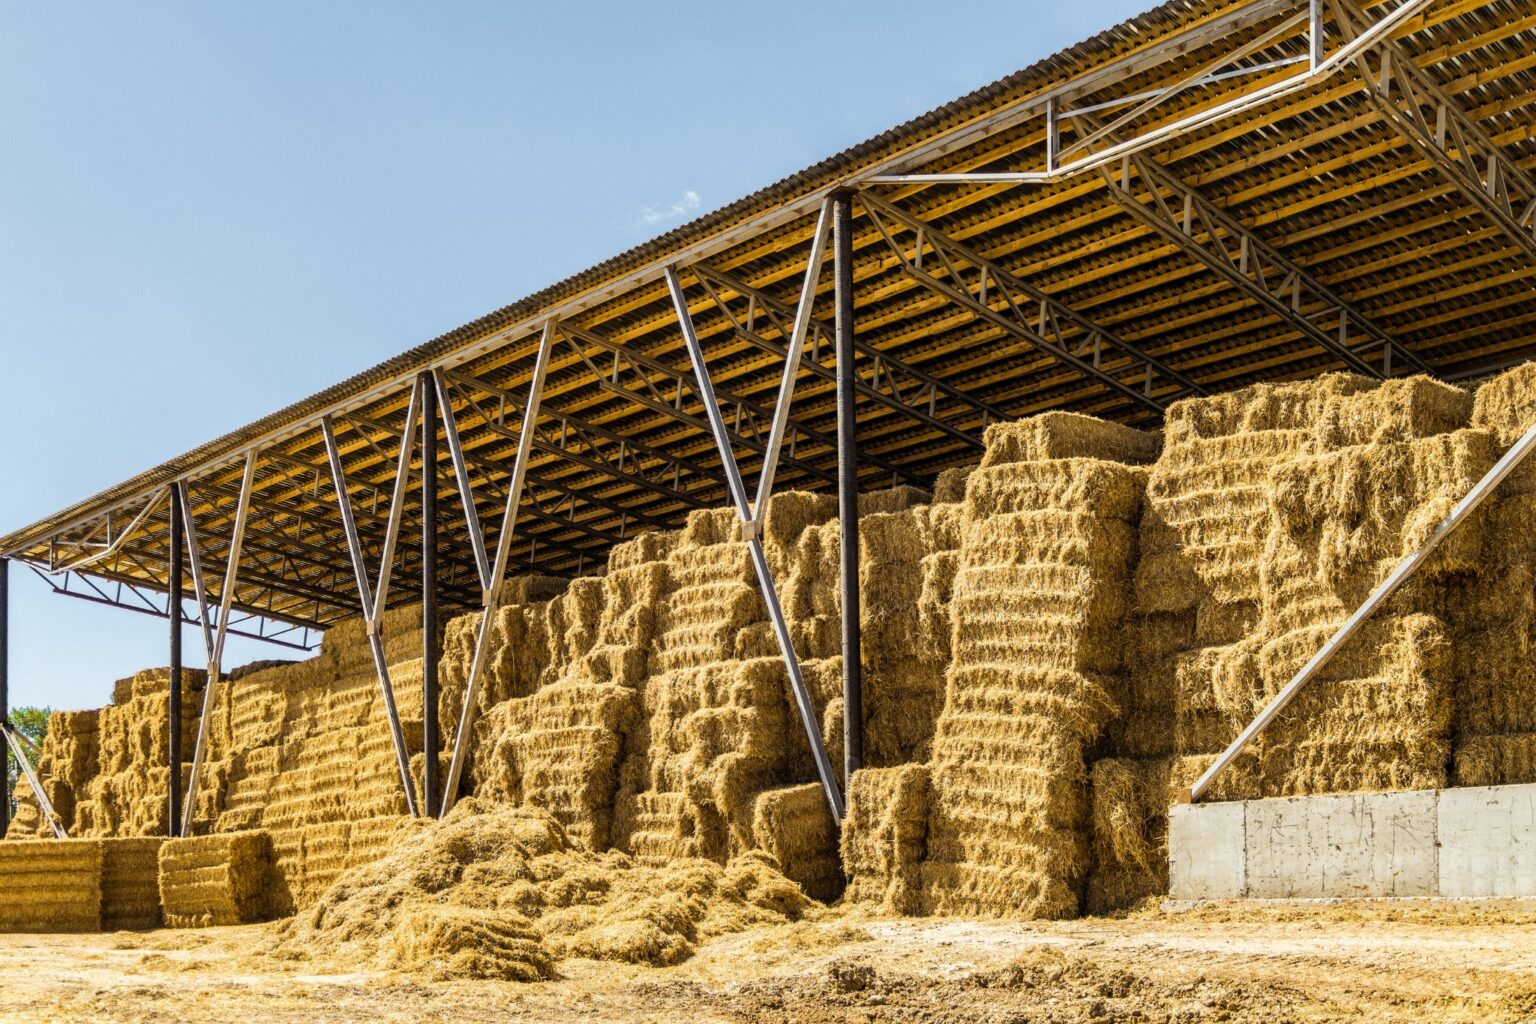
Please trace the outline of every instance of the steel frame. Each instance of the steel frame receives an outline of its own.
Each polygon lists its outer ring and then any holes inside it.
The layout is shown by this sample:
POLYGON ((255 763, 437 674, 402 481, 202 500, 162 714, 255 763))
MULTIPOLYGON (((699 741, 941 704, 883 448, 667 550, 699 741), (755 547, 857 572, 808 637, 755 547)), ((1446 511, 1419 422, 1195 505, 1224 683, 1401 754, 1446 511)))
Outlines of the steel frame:
POLYGON ((1260 239, 1256 234, 1148 156, 1134 155, 1123 158, 1118 169, 1098 168, 1115 201, 1135 219, 1160 234, 1359 374, 1381 378, 1393 376, 1394 359, 1416 372, 1431 373, 1430 367, 1314 276, 1260 239), (1374 353, 1381 363, 1375 366, 1366 358, 1374 353))
MULTIPOLYGON (((743 533, 786 668, 799 714, 805 730, 833 820, 840 825, 845 815, 843 794, 821 737, 817 713, 803 675, 764 549, 761 534, 762 517, 766 515, 768 494, 760 494, 761 503, 755 513, 734 454, 731 434, 727 429, 677 271, 669 266, 664 274, 694 371, 696 386, 730 486, 731 498, 742 524, 743 533)), ((786 376, 795 374, 799 356, 792 349, 787 358, 786 376)))
MULTIPOLYGON (((441 814, 446 816, 456 802, 474 719, 480 683, 490 651, 489 642, 506 583, 506 572, 543 393, 550 357, 556 334, 556 322, 550 319, 544 325, 520 432, 512 477, 507 488, 506 502, 496 546, 494 562, 488 560, 484 534, 465 467, 461 439, 450 424, 447 435, 465 506, 483 592, 481 618, 465 687, 465 695, 455 735, 452 755, 440 802, 441 814)), ((443 401, 442 408, 447 413, 450 405, 443 401)))
MULTIPOLYGON (((1383 39, 1355 59, 1372 105, 1473 204, 1529 257, 1536 258, 1536 179, 1510 158, 1410 56, 1391 39, 1383 39)), ((1346 34, 1357 39, 1368 30, 1369 19, 1352 0, 1326 0, 1346 34)))
POLYGON ((424 385, 419 379, 413 387, 401 441, 376 587, 371 584, 365 556, 355 522, 351 496, 332 421, 327 417, 321 422, 338 503, 359 594, 363 607, 363 618, 409 816, 419 816, 409 753, 397 709, 382 632, 382 614, 387 605, 416 439, 416 431, 424 385))
POLYGON ((189 565, 207 654, 207 672, 191 767, 182 809, 181 836, 191 836, 202 764, 206 754, 208 730, 221 678, 222 657, 240 564, 250 499, 257 465, 257 452, 253 451, 246 456, 236 517, 230 540, 230 547, 216 624, 210 615, 208 588, 203 568, 198 528, 192 516, 187 491, 184 486, 179 490, 189 565))
POLYGON ((1045 166, 1038 170, 990 172, 874 172, 861 177, 860 184, 1044 184, 1115 164, 1127 157, 1179 136, 1312 87, 1356 61, 1361 55, 1388 38, 1401 24, 1430 7, 1437 0, 1400 0, 1396 7, 1373 22, 1368 20, 1345 43, 1328 52, 1321 6, 1314 0, 1307 0, 1307 10, 1294 13, 1294 0, 1260 0, 1169 40, 1155 50, 1160 59, 1168 53, 1188 52, 1284 14, 1282 22, 1253 41, 1230 47, 1196 72, 1167 87, 1135 95, 1094 99, 1105 86, 1148 65, 1146 53, 1116 61, 1014 109, 993 122, 992 132, 1023 123, 1032 116, 1043 120, 1047 140, 1045 166), (1290 65, 1301 69, 1225 102, 1199 108, 1097 148, 1093 132, 1063 150, 1059 128, 1063 120, 1131 106, 1133 110, 1112 120, 1104 131, 1117 132, 1191 89, 1240 78, 1266 74, 1290 65), (1300 37, 1302 53, 1259 64, 1240 63, 1258 49, 1282 42, 1288 34, 1300 37), (1071 160, 1065 158, 1080 151, 1083 155, 1071 160))
POLYGON ((1124 340, 931 225, 866 190, 859 195, 862 207, 903 269, 914 280, 1026 345, 1048 354, 1116 394, 1158 413, 1173 399, 1207 393, 1203 387, 1153 355, 1124 340), (1129 374, 1135 383, 1122 379, 1129 374))

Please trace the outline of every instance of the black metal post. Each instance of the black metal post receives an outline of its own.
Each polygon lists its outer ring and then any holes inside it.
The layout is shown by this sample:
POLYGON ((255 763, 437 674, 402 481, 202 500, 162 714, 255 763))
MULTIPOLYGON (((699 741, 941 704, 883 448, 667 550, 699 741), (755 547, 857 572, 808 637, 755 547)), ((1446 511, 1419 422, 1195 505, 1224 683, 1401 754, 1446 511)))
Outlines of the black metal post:
MULTIPOLYGON (((9 560, 0 556, 0 720, 9 729, 9 560)), ((12 793, 8 771, 3 786, 3 796, 0 800, 0 838, 4 837, 10 823, 12 793)), ((20 773, 19 763, 16 770, 20 773)))
POLYGON ((864 753, 859 574, 858 488, 855 409, 856 384, 852 250, 852 192, 841 192, 833 196, 833 229, 835 304, 836 388, 839 514, 841 537, 842 651, 843 659, 845 787, 851 783, 851 775, 862 766, 864 753))
POLYGON ((168 581, 169 655, 168 718, 168 837, 179 837, 183 803, 181 769, 184 758, 182 746, 183 626, 181 613, 184 590, 184 563, 186 552, 181 500, 181 484, 173 483, 170 490, 170 513, 168 581))
POLYGON ((437 398, 432 375, 422 374, 422 514, 423 718, 424 737, 423 800, 425 817, 438 817, 441 805, 441 785, 439 777, 439 658, 437 588, 438 494, 437 456, 437 398))

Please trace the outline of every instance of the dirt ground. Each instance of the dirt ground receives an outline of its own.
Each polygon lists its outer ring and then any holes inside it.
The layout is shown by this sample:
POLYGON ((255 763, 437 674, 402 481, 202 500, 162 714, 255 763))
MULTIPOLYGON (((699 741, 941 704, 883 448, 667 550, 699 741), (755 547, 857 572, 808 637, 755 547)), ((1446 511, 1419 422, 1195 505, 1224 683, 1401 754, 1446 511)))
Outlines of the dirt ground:
POLYGON ((337 1022, 445 1021, 460 1024, 495 1021, 730 1022, 987 1022, 991 1024, 1228 1021, 1536 1021, 1536 906, 1529 904, 1366 904, 1218 905, 1177 912, 1151 907, 1125 917, 1050 923, 1011 923, 945 919, 881 919, 830 910, 813 920, 735 935, 706 945, 689 961, 669 969, 566 960, 560 980, 529 985, 499 982, 424 983, 385 974, 317 974, 315 963, 280 962, 262 953, 276 926, 62 936, 0 935, 0 1019, 10 1022, 337 1022))

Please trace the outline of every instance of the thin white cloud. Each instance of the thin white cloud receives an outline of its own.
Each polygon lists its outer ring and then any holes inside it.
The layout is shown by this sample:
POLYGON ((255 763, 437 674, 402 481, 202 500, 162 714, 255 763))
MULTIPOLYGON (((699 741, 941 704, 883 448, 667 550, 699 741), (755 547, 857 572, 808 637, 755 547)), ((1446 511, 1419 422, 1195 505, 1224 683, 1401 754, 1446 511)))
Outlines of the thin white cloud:
POLYGON ((678 199, 667 205, 653 204, 641 207, 638 213, 638 219, 644 226, 654 226, 671 221, 682 219, 698 211, 702 205, 701 196, 695 191, 690 189, 684 191, 678 199))

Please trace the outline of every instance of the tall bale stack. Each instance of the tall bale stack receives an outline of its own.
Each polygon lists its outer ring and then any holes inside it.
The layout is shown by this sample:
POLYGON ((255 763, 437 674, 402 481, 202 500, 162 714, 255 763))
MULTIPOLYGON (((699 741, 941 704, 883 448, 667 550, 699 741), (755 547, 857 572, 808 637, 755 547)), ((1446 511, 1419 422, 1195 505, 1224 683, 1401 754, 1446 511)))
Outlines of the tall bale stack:
POLYGON ((579 579, 546 606, 550 656, 542 687, 500 703, 485 715, 481 741, 484 752, 476 777, 476 794, 481 798, 546 810, 563 824, 572 838, 591 850, 605 850, 611 842, 621 771, 640 727, 639 688, 644 684, 657 628, 657 613, 669 581, 665 556, 674 542, 665 535, 649 534, 613 548, 605 576, 579 579))
POLYGON ((926 908, 940 913, 1000 913, 1039 917, 1066 917, 1078 912, 1080 886, 1088 867, 1087 757, 1099 742, 1123 690, 1120 625, 1126 613, 1144 471, 1128 464, 1155 456, 1156 437, 1074 414, 1053 413, 989 428, 984 462, 967 480, 964 530, 954 588, 952 651, 945 702, 934 739, 926 859, 921 868, 926 908))
MULTIPOLYGON (((668 590, 660 606, 649 670, 640 691, 641 714, 618 791, 614 845, 647 861, 688 856, 721 861, 758 845, 755 821, 789 817, 789 795, 779 794, 758 808, 758 796, 791 782, 808 781, 798 757, 799 725, 792 717, 787 675, 772 636, 747 545, 741 540, 739 523, 732 509, 695 511, 665 557, 668 590)), ((788 492, 770 500, 764 526, 765 554, 778 582, 794 578, 804 537, 833 514, 835 502, 828 498, 788 492)), ((780 855, 798 854, 801 863, 784 863, 785 871, 811 879, 825 871, 828 844, 803 844, 801 850, 778 849, 780 855)), ((789 614, 815 612, 813 594, 794 598, 791 584, 785 602, 789 614)), ((794 806, 802 819, 812 805, 801 794, 794 806)), ((816 676, 815 662, 805 663, 808 679, 816 676)))
MULTIPOLYGON (((1472 397, 1458 388, 1419 377, 1387 382, 1367 391, 1329 397, 1314 428, 1313 448, 1271 474, 1271 531, 1263 563, 1263 645, 1258 658, 1260 689, 1243 713, 1246 718, 1289 681, 1398 562, 1418 547, 1496 460, 1496 441, 1487 431, 1466 429, 1472 397)), ((1446 784, 1451 752, 1453 677, 1445 606, 1446 580, 1478 570, 1483 536, 1481 515, 1463 525, 1267 729, 1260 749, 1265 795, 1295 795, 1356 790, 1440 788, 1446 784)))
MULTIPOLYGON (((1487 502, 1481 575, 1475 584, 1465 588, 1456 612, 1455 656, 1458 685, 1455 714, 1454 775, 1458 784, 1482 786, 1536 782, 1536 530, 1536 457, 1516 468, 1487 502)), ((1471 425, 1492 433, 1501 452, 1514 444, 1536 421, 1536 364, 1527 363, 1485 382, 1476 390, 1471 425)))
POLYGON ((4 898, 0 900, 0 932, 93 932, 101 929, 103 845, 100 839, 73 838, 64 840, 48 839, 25 842, 0 842, 0 882, 4 887, 4 898))
MULTIPOLYGON (((96 723, 97 764, 89 783, 76 792, 75 827, 71 834, 98 836, 165 835, 168 800, 169 754, 167 709, 168 669, 142 671, 114 686, 114 702, 98 712, 96 723)), ((182 749, 190 754, 195 742, 200 697, 204 683, 203 673, 187 672, 183 682, 182 749)))

